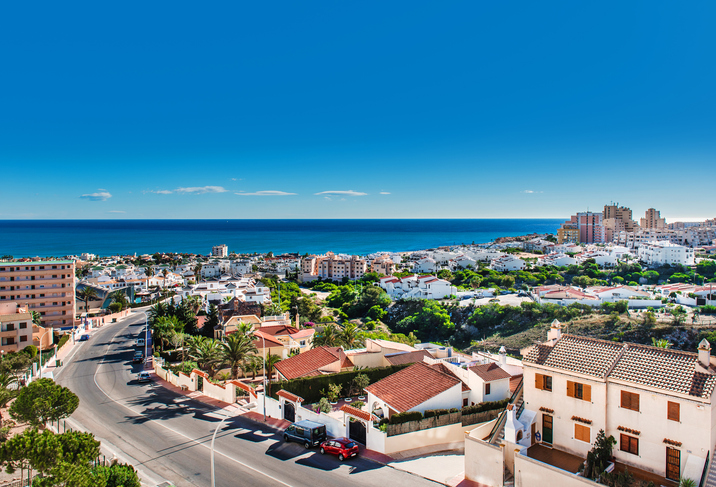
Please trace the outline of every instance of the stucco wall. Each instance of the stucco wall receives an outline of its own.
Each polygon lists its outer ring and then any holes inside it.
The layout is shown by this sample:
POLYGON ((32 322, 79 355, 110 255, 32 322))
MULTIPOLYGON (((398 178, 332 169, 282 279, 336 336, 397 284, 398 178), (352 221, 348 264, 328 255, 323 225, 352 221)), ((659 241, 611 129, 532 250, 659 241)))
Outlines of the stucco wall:
POLYGON ((456 384, 456 385, 445 391, 435 396, 413 408, 409 411, 418 411, 422 412, 433 409, 439 409, 462 408, 462 388, 461 384, 456 384))
POLYGON ((593 487, 599 484, 566 471, 538 461, 530 458, 522 454, 516 454, 514 460, 514 469, 515 487, 584 487, 588 486, 593 487))
POLYGON ((389 454, 395 452, 449 443, 460 442, 464 439, 466 430, 473 429, 469 426, 464 428, 460 423, 428 429, 389 437, 385 437, 385 450, 383 453, 389 454))
POLYGON ((296 409, 296 421, 309 420, 323 424, 326 426, 327 434, 334 437, 348 437, 347 423, 345 423, 341 420, 332 417, 325 414, 318 414, 304 407, 300 407, 296 409))
POLYGON ((465 479, 475 482, 487 487, 503 487, 504 468, 502 448, 485 442, 471 436, 465 436, 465 479))
POLYGON ((235 390, 235 386, 231 385, 223 386, 214 384, 209 381, 205 379, 203 382, 203 393, 208 396, 228 403, 234 403, 236 400, 235 390))
POLYGON ((190 391, 196 391, 195 385, 195 381, 189 376, 181 372, 179 372, 176 385, 179 387, 186 387, 190 391))

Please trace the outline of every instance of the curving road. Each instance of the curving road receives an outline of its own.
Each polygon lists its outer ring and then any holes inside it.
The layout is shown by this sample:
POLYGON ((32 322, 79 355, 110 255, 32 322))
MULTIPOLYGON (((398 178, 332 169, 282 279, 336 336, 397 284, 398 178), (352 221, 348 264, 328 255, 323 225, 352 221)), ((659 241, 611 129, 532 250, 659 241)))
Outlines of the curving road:
MULTIPOLYGON (((55 371, 55 380, 75 392, 80 397, 80 405, 68 422, 95 434, 106 450, 116 454, 120 461, 129 462, 138 467, 144 485, 153 486, 168 482, 178 487, 210 486, 210 446, 212 434, 222 417, 210 406, 175 393, 155 384, 137 384, 134 378, 143 366, 131 364, 134 341, 141 332, 144 319, 142 314, 133 314, 121 322, 101 328, 94 333, 90 340, 77 345, 63 367, 55 371)), ((256 486, 334 487, 346 485, 435 486, 431 481, 360 458, 341 463, 335 457, 322 455, 314 450, 306 450, 294 443, 285 444, 273 430, 265 429, 239 416, 226 421, 216 437, 216 487, 225 487, 241 485, 256 486)))

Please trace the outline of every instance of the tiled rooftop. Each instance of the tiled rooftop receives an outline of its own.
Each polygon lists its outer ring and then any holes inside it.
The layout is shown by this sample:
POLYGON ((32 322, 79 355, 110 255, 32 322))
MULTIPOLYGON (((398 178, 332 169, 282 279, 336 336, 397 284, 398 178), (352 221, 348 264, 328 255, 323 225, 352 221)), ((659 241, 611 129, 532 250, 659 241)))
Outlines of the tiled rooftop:
MULTIPOLYGON (((320 375, 320 369, 340 360, 342 350, 338 347, 328 347, 322 346, 288 358, 280 361, 275 366, 279 373, 288 379, 311 375, 320 375)), ((352 364, 344 366, 345 360, 342 360, 341 367, 352 366, 352 364)))
POLYGON ((545 345, 539 345, 535 347, 525 356, 524 361, 593 376, 603 379, 616 362, 625 346, 624 344, 564 334, 552 348, 545 345))
POLYGON ((468 369, 476 374, 486 382, 490 382, 502 379, 510 379, 511 375, 507 372, 494 363, 488 363, 490 364, 476 365, 468 369))

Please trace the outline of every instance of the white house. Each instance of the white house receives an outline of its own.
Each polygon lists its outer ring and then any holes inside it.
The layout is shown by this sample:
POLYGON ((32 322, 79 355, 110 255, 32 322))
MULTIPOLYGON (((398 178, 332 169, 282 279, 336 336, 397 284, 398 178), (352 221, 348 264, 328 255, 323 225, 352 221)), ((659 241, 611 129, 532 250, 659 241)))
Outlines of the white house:
POLYGON ((506 255, 492 261, 489 267, 494 270, 503 272, 508 271, 512 271, 521 270, 525 269, 526 265, 525 261, 519 258, 510 255, 506 255))
POLYGON ((538 257, 537 264, 535 265, 541 266, 545 266, 550 265, 559 267, 573 265, 577 265, 577 259, 569 256, 563 253, 552 253, 542 256, 538 257))
POLYGON ((220 264, 217 262, 213 262, 211 263, 207 263, 203 265, 200 272, 201 278, 205 279, 209 279, 219 277, 222 273, 220 264))
POLYGON ((448 296, 457 294, 457 288, 451 285, 449 281, 441 279, 431 275, 419 276, 414 275, 400 279, 392 276, 381 278, 379 285, 392 299, 411 298, 434 299, 442 299, 448 296))
POLYGON ((599 250, 592 250, 581 253, 577 257, 577 259, 580 264, 584 263, 587 259, 593 259, 598 266, 603 267, 612 267, 616 265, 617 261, 617 256, 615 253, 611 253, 599 250))
POLYGON ((694 265, 694 249, 664 241, 654 241, 640 246, 638 250, 638 259, 649 265, 662 265, 667 264, 694 265))
POLYGON ((415 263, 412 270, 417 273, 428 273, 435 272, 438 266, 435 260, 431 258, 427 257, 427 258, 422 259, 415 263))

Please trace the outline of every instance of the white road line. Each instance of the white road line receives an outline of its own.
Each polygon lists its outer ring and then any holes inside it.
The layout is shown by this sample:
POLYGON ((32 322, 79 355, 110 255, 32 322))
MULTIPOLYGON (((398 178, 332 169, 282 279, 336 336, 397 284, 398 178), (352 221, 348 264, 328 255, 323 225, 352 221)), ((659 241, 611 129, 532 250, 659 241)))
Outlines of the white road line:
MULTIPOLYGON (((107 346, 107 351, 100 362, 94 374, 94 381, 98 389, 109 399, 113 402, 131 411, 135 414, 144 418, 172 432, 185 438, 198 445, 210 450, 209 446, 190 437, 166 425, 154 420, 111 397, 97 382, 97 374, 100 368, 104 363, 104 358, 109 350, 109 348, 116 336, 120 330, 118 330, 112 337, 107 346)), ((266 477, 278 483, 287 487, 292 487, 292 486, 266 473, 240 461, 215 449, 215 453, 220 455, 240 465, 266 477)))

